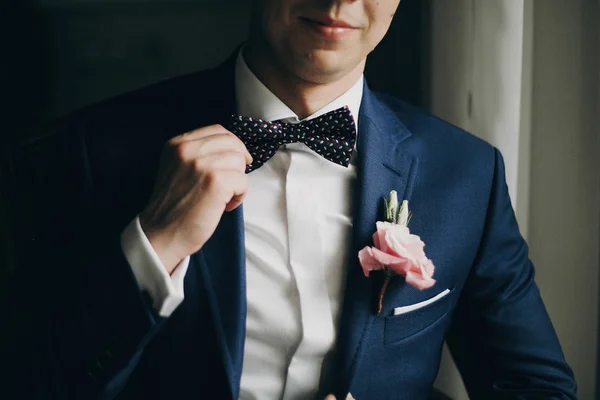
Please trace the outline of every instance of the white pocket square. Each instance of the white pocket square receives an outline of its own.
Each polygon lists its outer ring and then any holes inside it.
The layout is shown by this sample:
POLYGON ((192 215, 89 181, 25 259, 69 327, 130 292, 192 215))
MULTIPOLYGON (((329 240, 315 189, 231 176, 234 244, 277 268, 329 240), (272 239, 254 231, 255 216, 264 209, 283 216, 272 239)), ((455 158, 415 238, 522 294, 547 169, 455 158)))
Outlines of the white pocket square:
POLYGON ((394 315, 399 315, 407 313, 419 309, 435 302, 439 300, 444 297, 450 293, 450 289, 447 289, 435 296, 425 301, 410 305, 394 308, 394 315))

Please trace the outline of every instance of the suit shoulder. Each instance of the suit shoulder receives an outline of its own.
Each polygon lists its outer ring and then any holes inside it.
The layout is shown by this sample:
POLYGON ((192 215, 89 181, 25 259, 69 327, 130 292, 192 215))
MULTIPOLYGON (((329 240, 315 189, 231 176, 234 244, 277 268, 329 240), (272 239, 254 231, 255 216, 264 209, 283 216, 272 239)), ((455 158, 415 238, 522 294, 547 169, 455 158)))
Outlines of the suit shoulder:
POLYGON ((229 115, 229 105, 233 100, 233 75, 229 73, 229 69, 223 66, 170 79, 102 101, 84 108, 66 117, 62 124, 65 136, 85 141, 89 151, 97 155, 99 159, 114 159, 124 158, 129 153, 152 149, 154 154, 170 138, 201 127, 221 122, 223 115, 229 115))
POLYGON ((212 110, 220 107, 213 94, 219 93, 219 86, 232 78, 222 71, 207 70, 164 81, 90 105, 52 124, 37 129, 10 147, 11 158, 22 160, 16 168, 27 171, 36 171, 52 173, 53 179, 44 179, 65 186, 67 181, 77 181, 104 193, 110 198, 115 193, 122 193, 129 187, 135 190, 141 185, 145 188, 150 175, 156 170, 161 152, 166 141, 172 137, 209 124, 217 113, 212 110), (27 162, 40 167, 28 166, 27 162))
POLYGON ((473 182, 473 186, 487 187, 491 184, 495 171, 498 153, 496 148, 484 140, 452 124, 441 119, 422 109, 384 94, 380 98, 410 133, 410 137, 399 144, 403 149, 418 158, 420 164, 427 170, 447 179, 455 179, 459 181, 466 177, 473 182))
POLYGON ((188 107, 194 106, 200 109, 209 101, 219 82, 217 69, 210 69, 163 80, 135 90, 120 94, 85 107, 69 115, 67 119, 77 123, 89 123, 100 124, 112 121, 123 122, 130 120, 139 122, 140 118, 152 120, 171 113, 183 112, 188 107))
POLYGON ((465 130, 442 119, 419 107, 413 105, 387 94, 377 93, 378 98, 385 103, 395 114, 417 140, 422 140, 438 147, 457 149, 463 149, 466 151, 475 151, 488 153, 493 151, 493 146, 483 139, 476 136, 465 130))

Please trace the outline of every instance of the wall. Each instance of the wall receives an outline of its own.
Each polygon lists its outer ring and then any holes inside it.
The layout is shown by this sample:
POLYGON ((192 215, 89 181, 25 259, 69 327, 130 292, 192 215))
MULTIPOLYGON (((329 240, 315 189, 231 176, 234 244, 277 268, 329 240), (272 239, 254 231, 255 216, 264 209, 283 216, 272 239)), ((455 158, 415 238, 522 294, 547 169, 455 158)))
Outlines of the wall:
POLYGON ((531 257, 538 267, 537 280, 567 357, 574 369, 580 388, 580 399, 593 399, 596 383, 598 324, 599 257, 600 155, 600 104, 598 98, 599 45, 597 28, 600 23, 597 1, 591 0, 540 0, 535 2, 534 61, 532 116, 530 236, 531 257))
MULTIPOLYGON (((507 165, 507 180, 521 230, 530 245, 530 255, 537 268, 537 281, 569 362, 574 369, 580 388, 580 399, 593 399, 595 391, 598 311, 600 220, 600 184, 598 76, 598 25, 600 20, 596 0, 499 0, 492 2, 484 0, 433 0, 432 66, 431 107, 434 113, 488 140, 502 151, 507 165)), ((459 376, 446 353, 437 385, 458 399, 467 398, 459 376)))
MULTIPOLYGON (((234 48, 244 40, 247 31, 249 2, 242 0, 16 0, 3 3, 0 15, 0 47, 3 51, 0 66, 0 85, 5 102, 0 110, 2 123, 0 131, 0 181, 5 170, 3 153, 9 149, 8 143, 38 132, 39 126, 94 102, 174 76, 213 66, 227 57, 234 48)), ((16 266, 11 233, 8 224, 10 214, 2 187, 0 187, 0 308, 10 302, 2 297, 8 291, 3 287, 10 284, 10 273, 16 266)))
MULTIPOLYGON (((12 100, 3 119, 5 127, 0 133, 0 139, 17 137, 41 121, 53 120, 85 105, 164 79, 214 66, 226 58, 246 37, 251 2, 246 0, 20 0, 9 4, 0 15, 0 44, 3 48, 2 87, 12 100)), ((421 44, 421 36, 425 29, 422 10, 424 3, 419 0, 403 0, 389 34, 372 56, 367 67, 367 76, 373 87, 402 95, 412 102, 422 104, 422 78, 426 75, 421 63, 424 50, 421 44)))
POLYGON ((215 65, 226 58, 234 48, 244 40, 248 23, 249 2, 240 0, 65 0, 22 0, 12 6, 11 36, 17 40, 5 40, 12 44, 7 58, 11 74, 11 95, 21 100, 13 105, 13 114, 17 116, 12 135, 16 135, 34 121, 51 120, 90 103, 158 81, 215 65))
POLYGON ((430 108, 436 114, 493 143, 502 151, 505 158, 507 181, 511 189, 511 197, 515 205, 521 200, 518 191, 520 132, 523 73, 525 22, 525 0, 484 2, 480 0, 433 1, 432 16, 433 41, 432 46, 432 91, 430 108))

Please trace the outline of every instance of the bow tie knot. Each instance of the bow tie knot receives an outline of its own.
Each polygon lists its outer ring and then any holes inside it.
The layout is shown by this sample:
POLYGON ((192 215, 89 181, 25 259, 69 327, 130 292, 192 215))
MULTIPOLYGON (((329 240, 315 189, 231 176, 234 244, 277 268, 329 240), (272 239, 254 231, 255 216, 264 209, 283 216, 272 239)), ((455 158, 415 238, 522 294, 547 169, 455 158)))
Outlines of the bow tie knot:
POLYGON ((348 167, 356 139, 356 129, 354 120, 348 107, 343 107, 313 119, 294 124, 277 121, 272 122, 250 117, 233 115, 229 129, 243 141, 253 158, 253 163, 247 167, 246 172, 250 172, 260 167, 272 157, 280 146, 292 143, 303 143, 314 151, 330 161, 348 167))

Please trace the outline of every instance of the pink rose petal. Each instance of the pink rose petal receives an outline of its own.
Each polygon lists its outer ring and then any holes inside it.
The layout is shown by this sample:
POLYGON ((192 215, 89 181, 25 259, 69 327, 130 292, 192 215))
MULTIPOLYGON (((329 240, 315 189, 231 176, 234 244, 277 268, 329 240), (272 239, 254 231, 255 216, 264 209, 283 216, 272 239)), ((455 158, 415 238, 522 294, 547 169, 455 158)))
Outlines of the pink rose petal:
POLYGON ((405 259, 391 254, 386 253, 374 247, 371 250, 374 257, 378 262, 389 267, 396 264, 405 262, 405 259))
POLYGON ((436 281, 432 278, 424 277, 421 274, 410 271, 405 278, 407 283, 416 288, 420 290, 428 289, 434 285, 436 281))
POLYGON ((381 270, 385 267, 377 260, 373 254, 373 251, 371 247, 366 247, 359 251, 358 255, 361 266, 362 266, 364 275, 368 278, 370 271, 377 270, 381 270))
POLYGON ((431 260, 427 259, 425 259, 422 263, 421 267, 424 269, 426 275, 430 277, 432 277, 434 272, 434 266, 431 260))
POLYGON ((388 268, 398 274, 406 277, 406 282, 418 289, 423 290, 434 285, 436 281, 432 278, 435 269, 432 261, 427 258, 424 251, 425 244, 419 236, 411 234, 408 227, 387 222, 377 222, 377 231, 373 234, 374 247, 366 247, 359 252, 359 259, 364 273, 367 277, 370 271, 388 268))
POLYGON ((384 233, 377 230, 373 235, 373 239, 374 245, 376 248, 380 248, 380 243, 384 242, 383 237, 380 241, 380 235, 383 235, 384 233))

